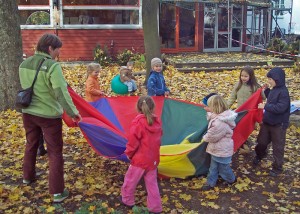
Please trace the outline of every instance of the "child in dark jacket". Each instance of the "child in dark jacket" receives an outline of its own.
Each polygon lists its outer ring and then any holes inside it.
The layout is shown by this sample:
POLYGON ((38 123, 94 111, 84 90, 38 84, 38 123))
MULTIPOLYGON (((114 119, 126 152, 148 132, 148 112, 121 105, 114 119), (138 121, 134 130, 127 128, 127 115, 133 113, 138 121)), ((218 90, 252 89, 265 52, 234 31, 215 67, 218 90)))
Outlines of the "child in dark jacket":
POLYGON ((127 142, 125 153, 130 161, 130 165, 124 179, 124 182, 121 189, 121 195, 120 202, 129 207, 133 207, 135 204, 135 190, 141 178, 144 178, 145 184, 147 191, 147 206, 150 213, 158 213, 162 212, 162 205, 157 180, 157 167, 160 161, 160 149, 162 132, 162 128, 160 120, 154 113, 155 104, 153 100, 150 96, 141 96, 137 103, 137 109, 139 113, 132 122, 128 139, 128 144, 127 142))
POLYGON ((151 96, 168 96, 170 92, 170 91, 166 86, 164 77, 162 73, 162 61, 158 58, 153 58, 151 61, 151 68, 150 75, 148 79, 147 85, 148 95, 151 96))
POLYGON ((257 108, 264 109, 263 122, 260 129, 257 140, 258 144, 255 148, 256 156, 253 161, 253 164, 256 165, 260 163, 261 159, 267 155, 267 151, 268 145, 272 142, 273 151, 273 155, 274 161, 272 166, 272 170, 270 171, 270 175, 274 177, 283 172, 283 167, 284 149, 286 137, 286 130, 289 124, 290 106, 290 98, 288 90, 285 84, 285 72, 280 68, 276 67, 271 69, 267 74, 269 84, 272 89, 266 89, 265 92, 267 99, 266 104, 260 103, 257 108))

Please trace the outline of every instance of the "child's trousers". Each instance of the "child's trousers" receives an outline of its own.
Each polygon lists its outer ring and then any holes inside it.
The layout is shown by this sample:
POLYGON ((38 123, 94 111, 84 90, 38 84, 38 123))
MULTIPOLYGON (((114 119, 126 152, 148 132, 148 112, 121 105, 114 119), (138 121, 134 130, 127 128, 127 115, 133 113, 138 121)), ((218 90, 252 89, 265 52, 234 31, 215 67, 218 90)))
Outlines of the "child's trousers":
POLYGON ((231 168, 230 163, 225 164, 217 162, 212 157, 211 160, 209 171, 207 178, 207 184, 209 184, 209 186, 214 187, 216 184, 218 179, 218 175, 220 175, 223 179, 229 183, 233 183, 234 182, 236 178, 231 168))
POLYGON ((286 129, 283 129, 281 125, 274 126, 263 123, 261 126, 259 134, 257 140, 258 144, 255 148, 256 154, 260 159, 264 158, 267 154, 268 145, 272 142, 273 152, 273 156, 274 160, 273 165, 273 169, 276 173, 280 173, 283 171, 284 151, 285 144, 286 138, 286 129))
POLYGON ((128 88, 128 92, 132 92, 137 90, 137 86, 134 80, 129 80, 131 81, 125 81, 124 83, 128 88))
POLYGON ((141 178, 143 177, 144 179, 147 192, 147 205, 149 212, 162 212, 162 205, 158 186, 157 179, 157 169, 152 170, 148 171, 139 167, 137 167, 130 165, 124 179, 124 183, 121 189, 122 201, 127 205, 131 206, 135 204, 135 191, 138 184, 141 178))

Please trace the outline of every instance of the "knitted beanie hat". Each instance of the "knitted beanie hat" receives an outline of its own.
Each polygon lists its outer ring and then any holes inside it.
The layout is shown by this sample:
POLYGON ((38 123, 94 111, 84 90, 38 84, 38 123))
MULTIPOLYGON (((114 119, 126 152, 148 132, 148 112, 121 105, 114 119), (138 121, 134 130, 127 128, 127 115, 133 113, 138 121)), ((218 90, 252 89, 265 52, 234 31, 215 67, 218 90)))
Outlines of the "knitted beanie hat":
POLYGON ((153 58, 151 61, 151 68, 152 68, 156 65, 162 65, 162 63, 161 59, 157 58, 153 58))

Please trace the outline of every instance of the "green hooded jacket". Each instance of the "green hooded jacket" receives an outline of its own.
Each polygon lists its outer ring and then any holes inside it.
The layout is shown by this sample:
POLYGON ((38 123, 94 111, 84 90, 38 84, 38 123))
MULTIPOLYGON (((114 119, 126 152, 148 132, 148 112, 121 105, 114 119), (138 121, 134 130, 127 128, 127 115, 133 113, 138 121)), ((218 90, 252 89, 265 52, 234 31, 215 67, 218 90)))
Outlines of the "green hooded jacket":
POLYGON ((52 59, 50 55, 40 52, 36 52, 35 55, 30 57, 23 61, 19 67, 19 72, 20 82, 23 89, 29 88, 32 84, 38 66, 43 58, 47 59, 43 63, 41 67, 36 81, 33 89, 34 95, 33 93, 32 101, 29 107, 22 109, 22 112, 33 115, 46 118, 61 118, 64 109, 68 115, 73 118, 79 113, 73 103, 69 93, 67 89, 67 84, 63 76, 62 69, 59 63, 52 59))

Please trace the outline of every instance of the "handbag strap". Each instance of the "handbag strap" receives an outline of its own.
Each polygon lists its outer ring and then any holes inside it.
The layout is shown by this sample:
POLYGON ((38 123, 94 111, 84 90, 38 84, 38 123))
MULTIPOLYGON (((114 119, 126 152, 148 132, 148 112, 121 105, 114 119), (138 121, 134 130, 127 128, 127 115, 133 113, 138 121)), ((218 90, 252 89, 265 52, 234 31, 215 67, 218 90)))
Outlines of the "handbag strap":
POLYGON ((32 89, 36 81, 37 77, 38 74, 43 63, 46 59, 47 58, 43 58, 40 63, 37 69, 33 82, 31 86, 32 89))

